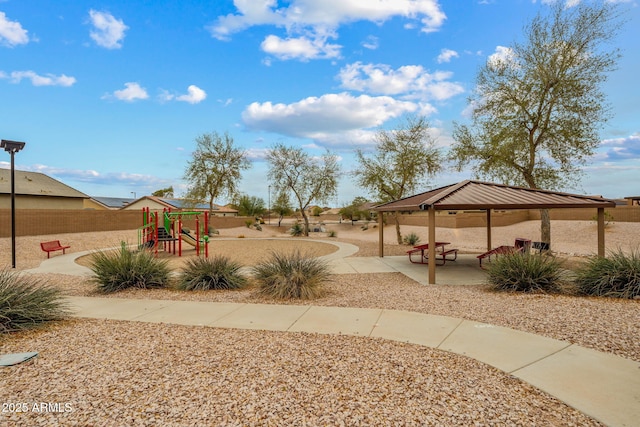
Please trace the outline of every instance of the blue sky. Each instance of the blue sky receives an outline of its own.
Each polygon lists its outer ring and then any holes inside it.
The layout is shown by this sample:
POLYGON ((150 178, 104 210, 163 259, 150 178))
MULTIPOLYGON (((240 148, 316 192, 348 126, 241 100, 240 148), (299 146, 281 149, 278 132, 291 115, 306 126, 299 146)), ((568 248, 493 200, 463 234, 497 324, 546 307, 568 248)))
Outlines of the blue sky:
MULTIPOLYGON (((425 114, 438 144, 445 152, 451 143, 452 121, 462 121, 478 68, 491 55, 520 38, 523 25, 550 2, 543 0, 296 0, 177 1, 61 0, 54 1, 0 0, 0 138, 27 142, 25 149, 16 155, 16 169, 43 172, 91 196, 139 197, 173 184, 178 196, 186 189, 182 177, 198 136, 208 132, 229 133, 252 161, 252 168, 244 173, 240 189, 245 193, 268 199, 265 151, 276 142, 302 147, 314 156, 329 149, 340 156, 344 174, 334 205, 343 205, 362 193, 348 173, 354 168, 354 149, 371 150, 373 134, 380 128, 392 129, 405 114, 425 114)), ((617 197, 640 195, 640 86, 636 80, 640 64, 640 10, 636 0, 619 0, 629 20, 616 41, 624 56, 604 88, 614 116, 601 133, 602 142, 579 187, 568 191, 617 197)), ((424 185, 440 186, 471 178, 471 171, 457 173, 446 171, 424 185)), ((9 155, 0 153, 0 167, 9 168, 9 155)))

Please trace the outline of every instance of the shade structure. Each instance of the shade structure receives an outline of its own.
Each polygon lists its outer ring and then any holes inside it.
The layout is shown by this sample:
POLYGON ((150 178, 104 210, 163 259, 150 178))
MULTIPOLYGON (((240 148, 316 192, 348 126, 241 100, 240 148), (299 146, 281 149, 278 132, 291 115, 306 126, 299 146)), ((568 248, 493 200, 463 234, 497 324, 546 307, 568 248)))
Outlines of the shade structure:
MULTIPOLYGON (((491 211, 496 209, 503 210, 526 209, 589 208, 598 210, 598 256, 604 256, 605 247, 604 240, 604 209, 616 207, 615 201, 597 196, 589 196, 535 189, 471 180, 461 182, 375 206, 373 210, 381 213, 388 212, 411 211, 428 211, 429 241, 429 284, 435 284, 435 212, 441 210, 487 210, 487 224, 488 246, 490 246, 491 224, 491 211)), ((382 227, 380 227, 379 256, 384 257, 382 227)))

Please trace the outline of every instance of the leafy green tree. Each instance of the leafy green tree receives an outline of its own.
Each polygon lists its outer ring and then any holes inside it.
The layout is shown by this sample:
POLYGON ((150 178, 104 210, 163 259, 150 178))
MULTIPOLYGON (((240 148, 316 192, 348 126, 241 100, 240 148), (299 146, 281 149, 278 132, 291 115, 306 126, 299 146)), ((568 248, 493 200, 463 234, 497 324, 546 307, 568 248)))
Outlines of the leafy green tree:
POLYGON ((339 214, 343 217, 341 218, 349 219, 352 223, 357 220, 364 219, 369 217, 369 212, 362 207, 369 201, 367 199, 361 196, 358 196, 348 205, 340 209, 339 214))
POLYGON ((225 196, 232 198, 237 192, 237 187, 241 177, 241 171, 250 168, 250 163, 245 152, 235 147, 233 139, 227 132, 222 136, 215 132, 204 134, 196 138, 197 146, 192 159, 188 164, 184 179, 190 184, 185 199, 197 202, 209 202, 210 211, 212 215, 215 200, 225 196))
MULTIPOLYGON (((431 177, 441 170, 442 156, 440 150, 435 147, 435 142, 429 133, 428 124, 425 117, 408 117, 397 129, 392 131, 380 130, 376 136, 376 147, 373 155, 367 155, 361 150, 357 151, 358 166, 354 173, 359 185, 365 188, 381 202, 387 202, 400 199, 414 193, 417 188, 426 186, 425 177, 431 177)), ((397 211, 394 215, 398 244, 403 244, 398 215, 397 211)))
MULTIPOLYGON (((601 4, 583 3, 567 9, 563 2, 556 2, 547 15, 539 14, 524 29, 524 42, 514 44, 499 55, 492 55, 478 73, 476 92, 468 99, 473 108, 471 125, 454 124, 454 143, 450 155, 459 170, 469 164, 473 166, 476 176, 494 179, 503 183, 534 188, 557 189, 576 183, 581 174, 582 167, 593 154, 600 141, 598 131, 609 118, 609 110, 601 86, 607 77, 607 73, 615 69, 620 53, 617 48, 607 49, 603 46, 612 40, 622 24, 620 9, 609 1, 601 4)), ((548 211, 542 211, 541 240, 550 243, 550 224, 548 211)))
POLYGON ((173 198, 174 196, 174 191, 173 186, 171 186, 166 188, 160 189, 152 193, 152 196, 164 198, 173 198))
POLYGON ((284 217, 293 214, 293 210, 291 206, 289 195, 287 191, 280 191, 277 196, 275 201, 272 207, 271 206, 271 211, 278 215, 278 226, 279 228, 284 217))
POLYGON ((269 171, 268 175, 277 192, 282 191, 288 191, 294 196, 305 224, 304 234, 308 237, 309 229, 309 220, 306 210, 313 201, 322 202, 326 201, 336 194, 338 179, 340 171, 337 156, 327 152, 320 158, 311 157, 300 148, 287 147, 282 144, 277 144, 267 152, 267 160, 269 164, 269 171))
POLYGON ((249 196, 243 193, 234 204, 234 208, 237 209, 240 216, 246 216, 255 217, 263 214, 266 210, 264 200, 255 196, 249 196))

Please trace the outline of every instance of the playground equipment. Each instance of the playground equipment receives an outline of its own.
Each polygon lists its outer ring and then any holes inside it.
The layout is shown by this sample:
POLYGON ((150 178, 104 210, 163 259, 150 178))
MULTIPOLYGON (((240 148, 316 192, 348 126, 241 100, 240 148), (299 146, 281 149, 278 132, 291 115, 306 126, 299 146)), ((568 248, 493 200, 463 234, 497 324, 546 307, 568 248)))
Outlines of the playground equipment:
POLYGON ((143 225, 138 228, 138 247, 145 247, 152 250, 157 254, 161 243, 164 251, 172 252, 175 256, 177 248, 178 257, 182 255, 182 242, 184 241, 195 247, 198 256, 203 252, 205 257, 208 257, 208 246, 209 240, 207 230, 208 232, 209 217, 208 212, 173 212, 165 208, 162 213, 162 224, 159 220, 158 212, 151 212, 147 206, 143 211, 143 225), (195 223, 195 236, 190 233, 183 225, 183 219, 189 219, 195 223))

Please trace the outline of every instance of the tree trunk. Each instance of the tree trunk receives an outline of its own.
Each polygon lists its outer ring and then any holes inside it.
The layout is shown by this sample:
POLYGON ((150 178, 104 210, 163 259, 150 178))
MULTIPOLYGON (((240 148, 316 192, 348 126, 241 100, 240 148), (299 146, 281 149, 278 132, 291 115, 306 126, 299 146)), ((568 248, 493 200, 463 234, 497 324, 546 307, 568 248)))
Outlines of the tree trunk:
POLYGON ((541 221, 541 242, 548 243, 550 248, 551 238, 551 230, 550 217, 550 213, 548 209, 540 209, 541 221))
POLYGON ((309 224, 309 220, 306 214, 304 209, 302 209, 301 212, 304 222, 304 235, 308 237, 309 235, 309 231, 310 227, 309 224))
POLYGON ((394 212, 394 216, 396 229, 397 240, 398 244, 403 244, 402 237, 400 230, 399 214, 398 212, 394 212))
POLYGON ((283 215, 280 215, 278 221, 278 227, 282 226, 281 225, 281 223, 283 219, 283 215))

